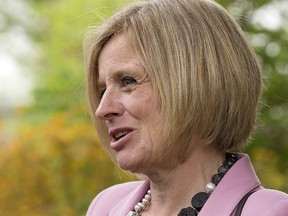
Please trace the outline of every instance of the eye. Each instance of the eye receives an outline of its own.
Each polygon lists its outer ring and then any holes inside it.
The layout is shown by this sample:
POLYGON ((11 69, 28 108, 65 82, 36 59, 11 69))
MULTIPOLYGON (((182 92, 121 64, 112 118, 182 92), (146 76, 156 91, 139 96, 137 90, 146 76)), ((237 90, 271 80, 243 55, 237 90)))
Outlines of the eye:
POLYGON ((121 83, 123 87, 135 84, 137 83, 136 79, 132 78, 134 77, 128 77, 126 76, 121 79, 121 83))

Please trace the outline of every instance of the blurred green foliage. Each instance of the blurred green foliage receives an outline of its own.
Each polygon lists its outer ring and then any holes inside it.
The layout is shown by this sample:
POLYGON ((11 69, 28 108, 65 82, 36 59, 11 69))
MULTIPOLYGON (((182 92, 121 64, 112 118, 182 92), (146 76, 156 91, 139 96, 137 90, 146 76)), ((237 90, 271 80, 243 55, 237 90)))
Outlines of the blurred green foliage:
MULTIPOLYGON (((33 12, 36 25, 28 31, 29 35, 40 48, 39 55, 36 62, 30 62, 29 68, 36 79, 36 85, 33 93, 35 100, 29 107, 18 107, 7 121, 0 118, 0 203, 1 215, 84 215, 90 202, 97 193, 108 186, 121 182, 133 179, 115 166, 100 148, 98 140, 89 117, 86 102, 83 64, 82 43, 88 26, 96 24, 109 15, 119 6, 132 0, 121 1, 103 0, 28 0, 33 12), (10 137, 1 133, 10 127, 10 137)), ((218 2, 237 16, 243 28, 247 30, 248 34, 263 65, 263 69, 267 79, 267 89, 263 97, 261 121, 256 135, 251 144, 242 150, 249 153, 258 174, 264 186, 282 190, 288 192, 288 97, 288 42, 287 29, 281 28, 272 31, 258 25, 252 24, 250 19, 254 11, 272 2, 264 0, 254 1, 237 0, 233 1, 219 0, 218 2), (261 38, 265 41, 261 45, 252 42, 261 38), (276 55, 272 55, 269 51, 274 47, 277 51, 276 55)))

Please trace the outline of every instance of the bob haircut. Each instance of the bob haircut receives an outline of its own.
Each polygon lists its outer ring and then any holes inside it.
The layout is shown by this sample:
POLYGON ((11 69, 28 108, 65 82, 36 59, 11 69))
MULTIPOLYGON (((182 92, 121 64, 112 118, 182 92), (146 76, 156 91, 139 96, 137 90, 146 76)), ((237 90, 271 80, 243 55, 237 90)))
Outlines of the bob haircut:
POLYGON ((163 125, 163 135, 164 153, 168 157, 177 157, 179 161, 184 161, 194 148, 203 145, 214 145, 217 150, 225 151, 237 148, 248 142, 250 136, 254 129, 258 111, 258 104, 262 88, 262 80, 260 67, 255 54, 247 41, 243 32, 232 16, 222 7, 216 3, 208 0, 152 0, 147 2, 135 3, 127 6, 104 22, 100 27, 93 28, 87 36, 84 46, 85 59, 87 78, 87 88, 91 115, 105 150, 115 159, 109 147, 110 140, 105 123, 95 118, 94 113, 100 102, 97 85, 98 75, 98 58, 105 44, 114 36, 120 34, 127 36, 137 56, 143 65, 151 82, 156 98, 159 103, 160 114, 163 125))

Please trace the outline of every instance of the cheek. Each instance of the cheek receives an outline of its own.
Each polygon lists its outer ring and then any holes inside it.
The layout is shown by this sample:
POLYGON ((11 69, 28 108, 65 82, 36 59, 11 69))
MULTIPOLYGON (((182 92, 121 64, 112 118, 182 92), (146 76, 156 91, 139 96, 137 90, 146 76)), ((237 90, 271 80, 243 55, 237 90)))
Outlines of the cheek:
POLYGON ((146 126, 150 129, 148 130, 152 130, 154 129, 150 127, 159 127, 160 123, 160 113, 159 106, 157 106, 156 99, 153 93, 152 88, 150 85, 149 87, 145 88, 139 88, 126 97, 125 98, 125 108, 129 115, 131 116, 138 121, 138 123, 142 124, 142 126, 146 126))
POLYGON ((136 118, 142 122, 148 125, 153 126, 158 126, 160 119, 160 114, 159 112, 154 105, 151 104, 151 102, 145 102, 147 103, 142 106, 134 106, 133 112, 134 110, 135 118, 136 118))
POLYGON ((145 96, 141 98, 141 95, 140 98, 134 99, 134 100, 130 98, 130 99, 126 101, 126 108, 127 112, 135 118, 142 121, 149 121, 155 117, 155 116, 159 116, 159 111, 156 106, 154 101, 150 98, 145 98, 145 96))

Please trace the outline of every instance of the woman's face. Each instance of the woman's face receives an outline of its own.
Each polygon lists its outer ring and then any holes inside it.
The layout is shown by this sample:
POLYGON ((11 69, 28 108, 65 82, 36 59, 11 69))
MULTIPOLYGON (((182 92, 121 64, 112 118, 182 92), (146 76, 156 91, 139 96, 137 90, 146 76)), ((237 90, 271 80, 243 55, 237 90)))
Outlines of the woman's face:
POLYGON ((137 57, 124 34, 122 34, 112 38, 104 47, 100 54, 98 63, 99 69, 99 74, 98 87, 100 91, 100 96, 101 100, 96 112, 96 116, 105 122, 111 138, 110 147, 117 152, 117 161, 120 167, 126 170, 139 173, 146 173, 151 167, 157 167, 157 163, 161 163, 160 154, 161 126, 159 118, 159 112, 156 99, 154 95, 151 83, 143 66, 137 57))

